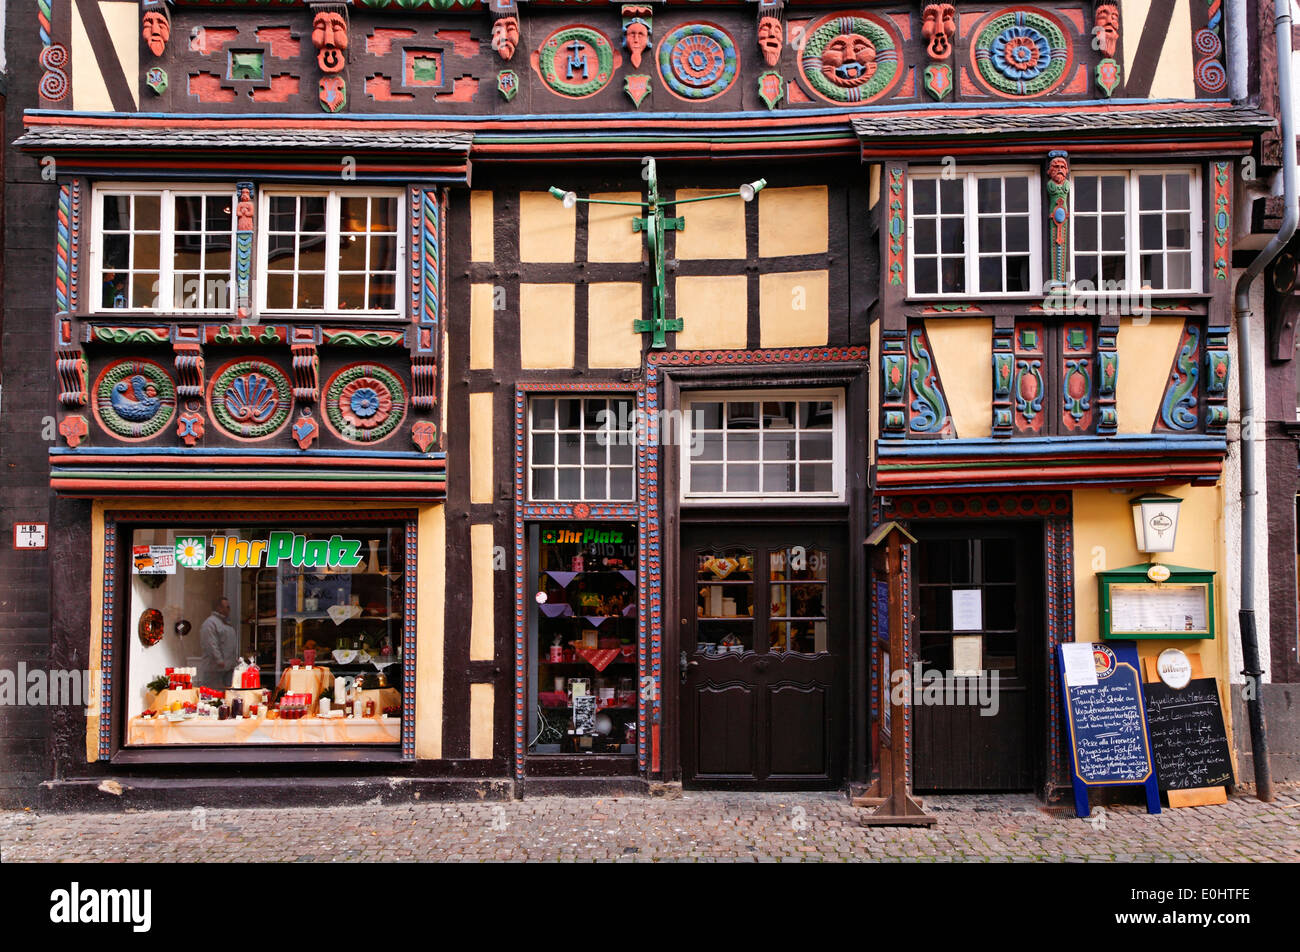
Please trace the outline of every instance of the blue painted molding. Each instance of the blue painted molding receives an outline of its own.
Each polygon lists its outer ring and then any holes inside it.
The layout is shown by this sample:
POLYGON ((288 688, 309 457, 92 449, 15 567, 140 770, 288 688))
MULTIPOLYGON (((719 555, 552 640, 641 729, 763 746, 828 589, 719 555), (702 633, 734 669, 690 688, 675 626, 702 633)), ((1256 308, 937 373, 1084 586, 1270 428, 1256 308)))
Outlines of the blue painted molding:
POLYGON ((879 459, 946 459, 998 457, 1009 458, 1024 458, 1089 455, 1101 456, 1215 454, 1226 454, 1227 446, 1225 437, 1200 434, 1181 434, 1158 435, 1134 434, 1109 437, 1031 437, 1011 439, 975 438, 930 441, 878 442, 879 459))

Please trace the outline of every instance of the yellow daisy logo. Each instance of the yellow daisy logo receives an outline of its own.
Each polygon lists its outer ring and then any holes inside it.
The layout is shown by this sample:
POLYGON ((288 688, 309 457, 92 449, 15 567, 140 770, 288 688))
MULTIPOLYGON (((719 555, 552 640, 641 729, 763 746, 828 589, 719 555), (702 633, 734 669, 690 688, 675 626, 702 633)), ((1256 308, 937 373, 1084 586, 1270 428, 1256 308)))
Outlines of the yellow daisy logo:
POLYGON ((197 569, 203 568, 206 558, 206 539, 202 537, 189 537, 177 540, 175 552, 177 563, 187 568, 197 569))

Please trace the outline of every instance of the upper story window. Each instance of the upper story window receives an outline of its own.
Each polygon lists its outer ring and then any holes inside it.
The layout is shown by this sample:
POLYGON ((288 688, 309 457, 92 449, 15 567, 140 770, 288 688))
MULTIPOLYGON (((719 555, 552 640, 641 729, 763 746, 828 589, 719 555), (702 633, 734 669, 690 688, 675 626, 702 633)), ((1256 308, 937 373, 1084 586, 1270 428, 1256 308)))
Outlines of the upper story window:
POLYGON ((1039 176, 1035 169, 978 169, 954 174, 949 170, 919 171, 909 175, 909 294, 920 296, 1030 294, 1042 291, 1039 176))
POLYGON ((534 397, 530 402, 528 426, 530 500, 537 501, 630 501, 635 500, 635 452, 634 403, 627 399, 548 397, 534 397))
POLYGON ((265 311, 367 312, 367 316, 399 316, 398 271, 403 252, 400 193, 347 190, 267 190, 262 190, 259 243, 260 307, 265 311))
POLYGON ((764 391, 749 393, 696 393, 683 400, 682 493, 683 501, 787 501, 830 502, 843 501, 845 464, 843 394, 840 390, 764 391))
POLYGON ((1191 168, 1122 171, 1079 169, 1071 176, 1073 279, 1077 288, 1107 290, 1199 291, 1202 286, 1201 263, 1202 211, 1198 170, 1191 168))
POLYGON ((93 310, 231 311, 232 307, 233 190, 140 188, 97 190, 94 197, 90 271, 101 290, 91 297, 93 310))

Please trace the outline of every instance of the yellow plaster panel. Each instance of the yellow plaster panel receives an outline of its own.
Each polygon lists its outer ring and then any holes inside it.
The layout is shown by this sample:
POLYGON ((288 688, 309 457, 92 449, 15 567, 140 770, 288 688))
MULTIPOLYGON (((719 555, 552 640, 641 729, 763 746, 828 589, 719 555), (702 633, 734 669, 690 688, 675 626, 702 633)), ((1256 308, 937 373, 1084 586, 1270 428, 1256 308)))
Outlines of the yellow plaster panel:
MULTIPOLYGON (((746 254, 744 202, 738 197, 672 207, 673 213, 686 219, 686 229, 676 232, 676 256, 680 259, 744 259, 746 254)), ((679 189, 675 195, 678 200, 722 193, 722 189, 679 189)))
POLYGON ((592 368, 628 368, 641 366, 642 335, 634 332, 632 322, 641 318, 643 288, 641 283, 593 283, 588 290, 588 365, 592 368))
MULTIPOLYGON (((877 409, 881 387, 872 379, 873 389, 869 392, 873 395, 869 401, 872 409, 867 413, 869 424, 869 459, 875 459, 876 445, 879 434, 879 413, 877 409)), ((875 368, 881 366, 880 334, 880 321, 872 321, 870 329, 870 367, 875 368)))
POLYGON ((140 74, 139 55, 141 34, 139 5, 131 0, 100 0, 98 5, 113 45, 116 57, 121 65, 135 107, 139 109, 139 86, 137 78, 140 74))
POLYGON ((958 438, 991 437, 992 369, 992 319, 934 319, 924 323, 934 356, 936 367, 941 378, 958 438))
POLYGON ((572 368, 575 357, 574 320, 574 286, 567 284, 521 284, 519 310, 521 367, 525 369, 549 369, 572 368))
POLYGON ((760 346, 764 348, 791 346, 812 346, 825 345, 828 341, 828 274, 824 271, 804 271, 761 275, 759 283, 760 313, 760 346))
POLYGON ((113 106, 108 90, 97 63, 95 48, 90 41, 84 25, 78 5, 74 3, 71 7, 71 48, 70 55, 72 108, 79 111, 98 111, 113 112, 113 106))
MULTIPOLYGON (((588 220, 588 246, 587 259, 591 262, 636 262, 641 260, 644 244, 644 234, 633 231, 632 218, 640 214, 639 209, 627 206, 590 204, 587 208, 588 220)), ((613 192, 609 193, 593 193, 588 197, 595 200, 636 202, 642 200, 642 194, 635 192, 613 192)))
POLYGON ((564 207, 562 203, 547 192, 527 191, 520 194, 520 260, 526 262, 572 262, 574 258, 576 235, 576 209, 564 207))
POLYGON ((471 546, 472 606, 469 655, 471 661, 491 661, 494 655, 494 576, 493 569, 494 543, 493 526, 489 524, 472 525, 470 532, 471 546))
MULTIPOLYGON (((1169 22, 1169 27, 1160 53, 1156 71, 1148 97, 1152 99, 1195 99, 1194 72, 1191 21, 1189 0, 1176 0, 1169 22)), ((1125 77, 1131 74, 1150 6, 1149 0, 1121 0, 1121 26, 1125 77)))
POLYGON ((768 188, 759 193, 759 255, 765 257, 788 255, 823 254, 828 250, 828 190, 825 185, 787 188, 768 188))
POLYGON ((869 188, 869 206, 872 210, 878 204, 881 192, 881 168, 880 164, 871 164, 869 167, 869 174, 868 178, 869 188))
POLYGON ((470 758, 475 759, 490 759, 493 755, 493 724, 494 686, 490 683, 476 683, 470 685, 470 758))
MULTIPOLYGON (((1182 498, 1175 551, 1158 556, 1161 563, 1216 570, 1215 608, 1216 640, 1178 640, 1138 639, 1139 658, 1156 657, 1169 646, 1199 653, 1206 677, 1220 677, 1222 691, 1228 678, 1226 628, 1226 591, 1224 543, 1224 498, 1221 486, 1197 487, 1182 485, 1157 487, 1158 491, 1182 498)), ((1100 640, 1099 598, 1097 573, 1148 561, 1151 556, 1137 551, 1129 500, 1140 493, 1112 493, 1107 489, 1075 491, 1073 499, 1075 595, 1075 637, 1079 641, 1100 640)))
POLYGON ((494 365, 494 318, 493 303, 494 290, 492 284, 471 284, 469 351, 469 369, 492 369, 494 365))
POLYGON ((676 333, 676 348, 681 350, 744 349, 747 344, 747 277, 740 276, 679 276, 675 283, 675 316, 684 320, 684 329, 676 333))
POLYGON ((1119 366, 1116 394, 1116 404, 1118 416, 1118 433, 1150 433, 1168 381, 1168 376, 1181 336, 1184 322, 1182 318, 1154 317, 1147 324, 1138 324, 1129 319, 1120 324, 1117 339, 1119 366))
POLYGON ((494 260, 494 209, 493 192, 485 190, 475 190, 470 192, 470 216, 471 222, 470 245, 470 260, 474 262, 490 262, 494 260))
POLYGON ((471 393, 469 397, 470 423, 470 483, 471 503, 489 503, 493 501, 493 393, 471 393))
POLYGON ((417 759, 440 759, 442 754, 445 595, 446 569, 445 561, 446 545, 444 505, 422 507, 418 520, 419 543, 417 616, 415 749, 417 759))

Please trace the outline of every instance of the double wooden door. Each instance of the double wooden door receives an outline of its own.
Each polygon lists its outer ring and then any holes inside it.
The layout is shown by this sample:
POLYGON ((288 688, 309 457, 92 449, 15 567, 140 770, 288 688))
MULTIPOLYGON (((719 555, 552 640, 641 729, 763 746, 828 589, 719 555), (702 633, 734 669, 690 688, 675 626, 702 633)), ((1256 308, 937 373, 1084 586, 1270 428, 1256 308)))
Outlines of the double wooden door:
POLYGON ((680 623, 683 781, 686 786, 749 789, 830 789, 840 786, 844 773, 846 725, 847 571, 843 529, 788 525, 753 527, 715 525, 682 529, 680 568, 680 623))

